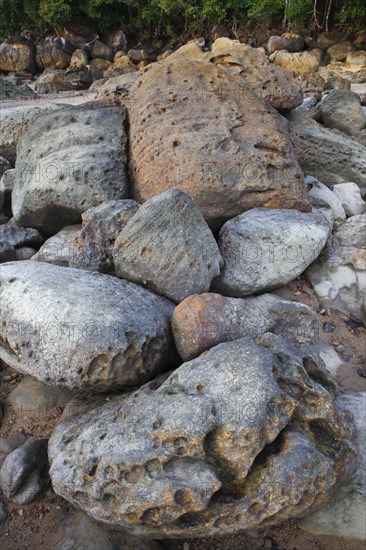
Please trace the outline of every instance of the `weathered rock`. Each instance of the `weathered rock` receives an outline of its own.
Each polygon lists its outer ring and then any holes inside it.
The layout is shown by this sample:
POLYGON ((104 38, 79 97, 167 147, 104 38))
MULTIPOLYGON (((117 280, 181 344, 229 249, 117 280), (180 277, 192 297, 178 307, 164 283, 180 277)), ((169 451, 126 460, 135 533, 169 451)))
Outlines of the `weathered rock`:
POLYGON ((170 320, 173 308, 171 303, 130 282, 114 278, 106 275, 30 261, 5 264, 1 270, 2 289, 1 298, 3 324, 0 345, 0 357, 13 368, 44 382, 72 389, 103 391, 136 385, 150 378, 166 367, 172 355, 170 320))
POLYGON ((19 447, 7 456, 0 470, 0 486, 6 498, 19 505, 25 504, 33 500, 48 483, 47 439, 28 442, 19 447))
POLYGON ((304 46, 304 38, 301 36, 297 34, 290 32, 286 32, 281 35, 283 39, 285 39, 289 44, 289 48, 287 49, 291 52, 300 52, 303 50, 304 46))
POLYGON ((275 51, 284 50, 290 50, 290 42, 286 40, 286 38, 279 36, 271 36, 267 44, 267 49, 268 55, 272 55, 275 51))
POLYGON ((48 69, 36 80, 35 88, 39 93, 44 94, 56 93, 60 91, 85 90, 89 88, 93 81, 93 77, 91 69, 84 67, 79 68, 71 67, 67 70, 59 70, 48 69))
MULTIPOLYGON (((0 437, 0 470, 7 456, 16 449, 25 443, 27 439, 25 435, 17 435, 11 436, 6 438, 0 437)), ((1 519, 0 522, 1 524, 1 519)))
POLYGON ((366 127, 366 117, 362 109, 360 98, 358 94, 349 90, 335 90, 325 97, 321 104, 321 114, 324 125, 329 128, 337 129, 350 135, 358 135, 362 129, 366 127))
POLYGON ((93 59, 102 59, 110 61, 113 61, 114 55, 114 49, 111 47, 105 44, 99 40, 95 40, 93 43, 91 50, 91 55, 93 59))
POLYGON ((73 52, 73 53, 70 60, 70 68, 80 68, 85 67, 88 63, 89 59, 88 55, 86 51, 82 49, 78 49, 73 52))
MULTIPOLYGON (((0 98, 1 102, 13 100, 24 100, 33 99, 37 98, 37 95, 29 86, 25 85, 18 86, 9 78, 0 78, 0 98)), ((2 114, 3 117, 3 111, 2 114)))
POLYGON ((1 110, 1 128, 2 130, 0 136, 0 154, 7 158, 10 162, 14 164, 16 159, 16 149, 18 141, 26 131, 35 121, 39 117, 66 107, 63 105, 53 103, 47 104, 40 104, 28 106, 24 105, 1 110))
POLYGON ((335 44, 329 48, 328 47, 327 53, 329 54, 330 58, 339 61, 345 61, 348 54, 352 51, 353 47, 351 43, 349 42, 342 42, 335 44))
POLYGON ((131 90, 139 75, 136 71, 125 73, 123 75, 100 81, 95 82, 90 88, 90 92, 96 91, 96 100, 109 101, 114 104, 117 102, 124 104, 128 97, 131 90))
POLYGON ((21 247, 16 249, 15 250, 15 260, 18 261, 22 261, 31 259, 37 252, 37 250, 31 247, 21 247))
POLYGON ((298 160, 305 173, 314 176, 326 185, 330 185, 352 181, 359 185, 362 195, 366 194, 366 148, 340 131, 325 128, 309 118, 296 123, 290 123, 289 127, 291 139, 296 151, 298 160))
POLYGON ((312 342, 317 339, 316 328, 316 314, 305 305, 284 300, 273 294, 264 294, 260 296, 243 299, 226 297, 212 293, 189 296, 175 308, 172 318, 172 328, 174 340, 178 351, 184 362, 190 360, 219 343, 236 340, 245 337, 255 338, 266 332, 271 332, 297 343, 312 342))
POLYGON ((331 189, 341 203, 346 213, 347 217, 350 217, 364 213, 366 209, 366 202, 362 199, 359 187, 353 182, 349 182, 347 183, 334 185, 331 189))
POLYGON ((34 74, 36 71, 36 49, 33 42, 24 38, 18 37, 5 40, 0 46, 0 70, 14 72, 23 71, 34 74))
POLYGON ((359 69, 366 68, 366 51, 362 50, 358 51, 353 51, 348 54, 345 63, 345 67, 348 68, 355 69, 359 69))
POLYGON ((301 85, 303 89, 304 97, 306 98, 311 97, 315 97, 319 101, 321 100, 325 87, 325 81, 319 73, 304 73, 306 74, 301 74, 297 76, 297 80, 301 85))
POLYGON ((316 262, 308 268, 305 275, 311 283, 317 295, 324 299, 332 300, 334 305, 350 316, 362 322, 366 304, 365 298, 366 294, 366 259, 364 247, 366 230, 365 214, 351 217, 339 228, 335 231, 333 239, 329 242, 316 262))
POLYGON ((316 55, 309 51, 291 53, 286 50, 275 51, 269 58, 274 61, 275 64, 285 69, 293 72, 296 74, 302 74, 314 72, 318 70, 320 64, 318 59, 316 55))
POLYGON ((331 89, 340 90, 350 90, 351 88, 351 81, 339 75, 331 75, 326 78, 325 86, 325 90, 333 90, 331 89))
POLYGON ((65 227, 55 235, 49 238, 32 258, 33 261, 37 261, 50 263, 61 266, 69 267, 72 260, 75 254, 75 246, 74 242, 75 238, 81 231, 81 225, 74 225, 65 227))
POLYGON ((360 450, 361 458, 359 466, 355 474, 349 483, 341 486, 329 503, 318 511, 302 519, 299 523, 300 527, 305 530, 317 535, 327 535, 363 541, 366 539, 366 438, 365 434, 366 412, 366 393, 356 392, 347 392, 339 397, 340 404, 346 409, 352 412, 357 426, 357 439, 360 450))
POLYGON ((332 228, 322 214, 314 214, 302 213, 295 210, 283 210, 261 209, 257 208, 249 211, 228 221, 220 230, 219 248, 224 261, 224 267, 220 275, 213 283, 213 288, 217 291, 230 296, 243 296, 271 290, 283 286, 300 275, 319 255, 324 246, 332 228))
MULTIPOLYGON (((301 86, 296 81, 291 73, 269 62, 265 54, 256 49, 235 40, 231 40, 227 38, 219 38, 214 43, 210 52, 204 53, 204 59, 209 62, 226 68, 235 80, 236 93, 240 95, 242 90, 249 88, 254 95, 269 102, 274 107, 280 109, 291 109, 296 107, 301 104, 303 97, 301 86)), ((228 89, 232 88, 232 83, 228 89)), ((223 90, 225 94, 225 86, 223 90)))
POLYGON ((67 402, 71 400, 74 395, 72 392, 58 387, 52 387, 29 377, 25 377, 10 394, 7 400, 7 406, 11 407, 14 413, 23 417, 27 415, 35 416, 39 419, 41 415, 45 415, 48 411, 54 407, 61 407, 65 406, 67 402))
POLYGON ((141 203, 170 188, 181 189, 192 197, 211 226, 217 228, 227 219, 256 206, 309 209, 302 174, 289 140, 284 120, 267 104, 261 101, 244 88, 240 94, 235 93, 235 82, 226 70, 215 65, 179 59, 168 62, 168 57, 165 62, 152 64, 136 83, 130 93, 133 100, 129 105, 130 125, 130 169, 132 177, 132 196, 141 203))
POLYGON ((117 276, 142 284, 147 288, 177 302, 181 301, 189 295, 208 291, 212 280, 219 275, 222 261, 217 244, 200 211, 188 195, 179 190, 173 189, 152 198, 146 202, 118 235, 113 252, 114 263, 117 276))
POLYGON ((317 44, 318 47, 324 50, 327 50, 335 44, 340 41, 340 37, 337 33, 329 32, 323 32, 318 35, 316 40, 317 44))
POLYGON ((366 81, 366 68, 364 69, 362 69, 353 74, 351 81, 351 82, 356 84, 359 83, 365 83, 366 81))
POLYGON ((337 195, 326 186, 315 178, 311 176, 305 176, 305 183, 308 189, 310 201, 314 198, 322 200, 329 204, 333 212, 334 217, 334 221, 344 221, 346 218, 346 214, 341 201, 340 200, 337 195))
POLYGON ((148 58, 148 56, 146 52, 142 49, 136 50, 138 49, 129 49, 128 52, 129 57, 136 63, 147 60, 148 58))
POLYGON ((113 48, 116 52, 121 50, 125 50, 125 49, 127 45, 127 39, 125 34, 123 30, 118 28, 117 29, 113 29, 108 32, 105 37, 105 42, 109 47, 113 48))
POLYGON ((65 38, 59 37, 48 37, 37 44, 37 63, 41 70, 49 68, 54 69, 65 69, 69 66, 72 54, 76 49, 72 42, 65 38))
POLYGON ((36 229, 30 228, 18 227, 7 224, 2 224, 0 227, 0 263, 8 262, 16 259, 16 249, 28 245, 40 245, 44 240, 41 234, 36 229))
POLYGON ((72 267, 114 274, 113 249, 116 238, 123 228, 138 210, 138 204, 132 200, 126 200, 122 201, 108 201, 88 210, 82 215, 83 223, 82 229, 74 238, 72 244, 73 249, 69 264, 72 267))
POLYGON ((145 387, 128 397, 121 396, 111 399, 109 403, 95 403, 91 410, 58 424, 50 440, 49 451, 53 487, 55 491, 99 521, 129 532, 154 538, 223 535, 258 526, 267 526, 297 515, 303 515, 310 508, 323 502, 338 481, 354 473, 357 454, 353 444, 354 431, 350 417, 338 409, 332 395, 333 384, 320 359, 308 348, 300 351, 273 334, 261 338, 259 346, 248 338, 218 345, 191 362, 185 363, 157 388, 145 387))
POLYGON ((122 199, 127 196, 127 184, 124 165, 126 160, 126 136, 124 128, 125 112, 124 108, 95 105, 85 105, 65 109, 38 119, 22 138, 18 148, 15 183, 12 198, 13 214, 17 224, 42 228, 45 235, 53 235, 65 226, 79 223, 83 211, 106 200, 122 199))
POLYGON ((5 158, 1 156, 0 157, 0 178, 2 178, 3 174, 11 169, 11 165, 9 161, 5 158))
POLYGON ((97 58, 95 58, 90 61, 90 66, 94 69, 95 69, 102 71, 106 71, 108 68, 112 67, 112 62, 105 59, 97 58))

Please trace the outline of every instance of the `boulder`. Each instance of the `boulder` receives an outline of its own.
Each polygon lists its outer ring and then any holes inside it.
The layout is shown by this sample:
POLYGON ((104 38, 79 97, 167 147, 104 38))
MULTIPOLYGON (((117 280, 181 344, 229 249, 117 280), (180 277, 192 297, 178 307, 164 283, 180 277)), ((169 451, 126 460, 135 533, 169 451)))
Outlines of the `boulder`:
POLYGON ((311 97, 315 97, 319 102, 322 98, 322 95, 324 91, 326 83, 323 77, 318 73, 305 73, 297 76, 297 82, 302 86, 303 92, 305 98, 311 97))
POLYGON ((122 108, 89 104, 89 105, 70 107, 37 119, 18 144, 15 183, 12 198, 13 215, 17 224, 40 228, 48 236, 55 234, 65 226, 79 223, 82 212, 107 200, 124 199, 127 195, 127 184, 125 172, 126 152, 125 154, 126 136, 124 127, 126 111, 122 108))
POLYGON ((91 55, 92 59, 103 59, 109 61, 113 61, 114 55, 114 49, 106 44, 105 44, 98 39, 93 42, 91 49, 91 55))
POLYGON ((174 340, 179 354, 184 361, 190 360, 220 343, 237 340, 244 337, 250 337, 255 338, 266 332, 272 332, 296 343, 313 342, 317 340, 317 325, 315 312, 303 304, 287 301, 273 294, 264 294, 259 296, 242 299, 238 298, 230 298, 214 293, 208 293, 197 295, 189 296, 175 308, 172 318, 172 328, 174 340))
POLYGON ((69 263, 70 267, 82 268, 88 270, 114 274, 113 249, 116 238, 121 231, 138 210, 138 204, 132 200, 108 201, 86 211, 82 216, 83 226, 73 240, 72 245, 72 253, 69 263))
POLYGON ((139 77, 138 73, 134 70, 126 73, 128 69, 124 69, 124 74, 114 77, 95 82, 91 87, 89 91, 92 92, 96 92, 96 100, 105 102, 108 101, 115 105, 118 102, 123 105, 128 98, 133 85, 139 77))
POLYGON ((18 227, 8 224, 0 224, 0 263, 16 260, 16 249, 20 248, 27 245, 39 245, 43 243, 44 239, 40 233, 36 229, 30 228, 18 227))
POLYGON ((366 148, 359 143, 343 133, 336 130, 326 128, 310 119, 304 119, 290 123, 289 128, 290 136, 296 152, 299 163, 306 174, 314 176, 326 185, 330 185, 352 181, 359 186, 362 194, 366 194, 366 148))
POLYGON ((184 59, 175 59, 169 62, 167 57, 166 61, 153 64, 142 74, 130 91, 129 113, 130 125, 130 171, 132 179, 131 194, 138 202, 142 202, 168 189, 177 188, 189 194, 196 203, 211 227, 217 229, 228 219, 244 211, 257 206, 265 206, 275 208, 298 208, 304 210, 309 208, 302 174, 288 136, 285 122, 277 112, 243 87, 240 93, 235 93, 235 82, 225 68, 184 59))
MULTIPOLYGON (((37 95, 29 86, 25 85, 19 86, 9 78, 0 77, 0 98, 1 102, 16 100, 21 100, 36 99, 37 95)), ((3 109, 1 114, 3 117, 3 109)))
POLYGON ((364 213, 366 209, 366 202, 362 199, 359 187, 353 182, 349 182, 347 183, 334 185, 331 188, 333 192, 341 203, 346 213, 347 217, 350 217, 364 213))
POLYGON ((271 36, 268 41, 267 46, 267 51, 268 55, 272 55, 275 51, 283 50, 287 50, 289 51, 291 46, 289 41, 287 41, 285 37, 277 36, 271 36))
POLYGON ((316 55, 309 51, 291 53, 286 50, 275 51, 269 58, 277 65, 296 74, 312 73, 317 71, 319 67, 320 62, 316 55))
POLYGON ((146 61, 148 58, 148 54, 142 49, 132 49, 128 50, 128 55, 133 62, 138 63, 142 61, 146 61))
POLYGON ((172 357, 172 347, 170 331, 170 319, 174 306, 166 300, 133 283, 105 275, 38 262, 28 261, 3 264, 1 271, 2 332, 0 342, 0 358, 10 366, 43 382, 68 388, 97 391, 116 390, 142 383, 167 367, 172 357))
POLYGON ((50 472, 55 492, 97 520, 130 533, 155 539, 171 537, 203 537, 230 534, 259 526, 265 527, 305 513, 328 498, 337 483, 353 475, 357 462, 357 451, 354 445, 355 430, 350 413, 346 415, 337 404, 332 393, 334 385, 319 357, 308 348, 296 348, 275 335, 267 334, 256 343, 249 339, 220 344, 193 360, 182 365, 162 383, 147 386, 128 396, 112 397, 109 402, 96 401, 76 416, 59 422, 49 442, 50 472))
POLYGON ((318 47, 323 50, 327 50, 334 45, 339 42, 341 37, 338 34, 334 32, 321 32, 317 37, 316 42, 318 47))
POLYGON ((37 80, 35 86, 36 91, 42 94, 48 94, 63 91, 85 90, 89 88, 93 81, 93 75, 91 69, 87 67, 79 67, 81 68, 71 67, 67 70, 55 70, 51 69, 45 70, 41 76, 37 80))
POLYGON ((364 69, 362 69, 354 73, 351 79, 352 84, 366 83, 366 68, 364 69))
POLYGON ((28 438, 24 435, 15 435, 4 438, 0 436, 0 470, 7 456, 16 449, 25 443, 28 438))
POLYGON ((48 68, 55 69, 65 69, 69 66, 72 55, 76 48, 70 40, 62 37, 48 37, 45 39, 40 41, 37 45, 37 63, 40 69, 43 70, 48 68))
MULTIPOLYGON (((334 221, 339 222, 346 220, 346 214, 344 209, 342 203, 337 195, 328 187, 319 181, 315 178, 311 176, 305 176, 305 183, 308 189, 309 195, 310 200, 314 199, 318 199, 324 201, 329 205, 333 212, 334 221)), ((332 188, 334 191, 334 186, 332 188)))
MULTIPOLYGON (((213 44, 210 52, 204 53, 204 59, 210 63, 218 65, 227 69, 235 80, 235 84, 229 84, 229 89, 235 89, 237 95, 241 95, 242 91, 249 88, 254 95, 269 102, 274 107, 278 109, 292 109, 301 104, 303 97, 301 86, 296 81, 292 73, 270 63, 264 52, 228 38, 219 38, 213 44)), ((222 90, 225 95, 226 88, 224 84, 222 90)))
POLYGON ((286 32, 281 35, 281 37, 287 41, 289 45, 289 47, 284 49, 288 49, 288 51, 293 52, 301 52, 304 48, 305 42, 303 37, 295 33, 290 32, 286 32))
POLYGON ((24 71, 33 74, 37 72, 36 63, 36 49, 34 43, 30 40, 20 37, 16 37, 5 40, 0 46, 0 70, 8 72, 19 72, 24 71))
POLYGON ((90 67, 101 71, 105 71, 111 67, 112 67, 112 62, 105 59, 99 58, 95 58, 90 61, 90 67))
POLYGON ((120 232, 114 245, 113 256, 117 276, 143 285, 147 288, 176 302, 180 302, 189 295, 208 291, 212 280, 219 275, 222 261, 215 239, 198 208, 187 194, 177 189, 172 189, 148 200, 120 232))
POLYGON ((366 538, 366 438, 365 434, 366 414, 366 392, 346 392, 338 398, 341 406, 352 412, 357 426, 357 441, 359 446, 361 458, 357 471, 348 483, 340 487, 328 504, 322 507, 317 511, 300 520, 299 527, 315 535, 325 535, 364 542, 366 538))
POLYGON ((39 117, 58 110, 66 106, 55 103, 47 103, 45 104, 38 104, 29 106, 25 105, 17 106, 7 109, 1 110, 1 124, 0 145, 0 154, 6 158, 14 165, 16 158, 16 149, 18 141, 26 131, 35 121, 39 117))
POLYGON ((353 51, 348 54, 346 58, 345 65, 346 68, 355 69, 361 69, 366 68, 366 52, 365 50, 361 50, 359 51, 353 51))
POLYGON ((21 505, 31 502, 47 485, 49 481, 48 472, 47 447, 47 439, 26 442, 8 455, 3 464, 0 471, 0 486, 6 498, 16 504, 21 505))
POLYGON ((335 44, 329 48, 328 48, 327 52, 331 59, 332 60, 341 61, 345 61, 347 57, 348 54, 352 51, 353 47, 351 43, 349 42, 341 42, 336 44, 335 44))
POLYGON ((331 75, 326 78, 325 86, 325 90, 333 90, 331 89, 340 90, 350 90, 351 88, 351 81, 339 75, 331 75))
POLYGON ((271 290, 285 285, 303 273, 308 266, 318 257, 326 242, 331 230, 331 226, 322 214, 302 213, 296 210, 255 208, 228 221, 220 230, 219 246, 221 254, 224 260, 224 267, 219 277, 214 281, 213 288, 224 295, 239 297, 271 290))
POLYGON ((0 178, 2 178, 3 174, 11 169, 11 165, 9 161, 5 158, 1 156, 0 157, 0 178))
POLYGON ((360 97, 358 94, 350 90, 334 90, 324 98, 320 106, 322 119, 325 126, 329 128, 337 129, 349 135, 357 136, 366 126, 366 117, 362 109, 360 97))
POLYGON ((309 267, 305 274, 306 278, 309 280, 318 296, 323 299, 332 300, 332 307, 336 307, 351 317, 362 322, 366 320, 365 316, 366 308, 365 298, 366 294, 366 258, 365 254, 366 214, 351 217, 339 228, 335 232, 332 240, 328 242, 323 252, 314 264, 309 267))
POLYGON ((127 39, 125 34, 123 30, 119 28, 118 28, 110 30, 106 35, 105 38, 105 42, 109 47, 114 49, 116 52, 121 50, 125 50, 125 49, 127 45, 127 39))
POLYGON ((70 68, 77 68, 79 69, 84 67, 88 64, 89 60, 89 59, 88 55, 86 51, 82 49, 78 49, 73 52, 73 53, 70 60, 70 68))
POLYGON ((75 247, 74 240, 80 233, 81 229, 81 225, 70 225, 72 226, 67 226, 62 229, 55 235, 49 238, 42 246, 36 254, 32 257, 32 261, 44 262, 62 266, 69 267, 72 260, 75 254, 75 247))

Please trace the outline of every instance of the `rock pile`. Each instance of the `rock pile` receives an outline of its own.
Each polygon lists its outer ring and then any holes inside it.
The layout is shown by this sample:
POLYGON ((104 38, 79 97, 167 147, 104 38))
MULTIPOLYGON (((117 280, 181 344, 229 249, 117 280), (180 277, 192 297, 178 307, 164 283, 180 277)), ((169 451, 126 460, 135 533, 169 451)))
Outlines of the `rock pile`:
MULTIPOLYGON (((0 486, 6 499, 15 504, 28 503, 47 486, 50 477, 55 492, 99 522, 132 535, 154 538, 227 535, 314 513, 331 499, 341 483, 353 480, 359 460, 355 424, 346 399, 338 397, 337 387, 316 347, 319 334, 317 313, 309 306, 283 298, 291 284, 306 276, 319 298, 348 315, 357 328, 365 319, 365 228, 366 148, 356 139, 366 123, 359 95, 349 90, 334 90, 314 108, 312 100, 300 106, 304 95, 298 79, 279 65, 319 64, 323 49, 335 58, 347 59, 353 50, 347 45, 337 48, 325 35, 315 51, 304 50, 304 40, 293 32, 270 40, 268 47, 276 61, 270 64, 264 52, 222 37, 208 49, 193 41, 136 74, 134 67, 151 59, 145 50, 125 50, 124 34, 116 32, 105 43, 94 37, 86 49, 78 41, 48 40, 38 46, 38 60, 54 78, 56 71, 91 71, 89 60, 100 66, 115 60, 135 72, 102 84, 98 91, 112 93, 106 100, 70 107, 54 105, 9 109, 4 118, 10 130, 0 143, 4 169, 1 182, 0 359, 26 376, 8 400, 15 408, 28 390, 46 407, 69 403, 49 440, 0 440, 0 486)), ((0 506, 0 523, 6 520, 6 506, 0 506)))

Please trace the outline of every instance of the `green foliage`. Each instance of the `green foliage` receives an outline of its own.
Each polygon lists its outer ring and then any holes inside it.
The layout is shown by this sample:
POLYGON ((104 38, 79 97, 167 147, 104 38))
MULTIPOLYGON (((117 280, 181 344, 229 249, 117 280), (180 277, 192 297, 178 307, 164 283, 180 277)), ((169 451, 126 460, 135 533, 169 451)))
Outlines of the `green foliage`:
POLYGON ((42 34, 57 27, 61 27, 78 18, 86 18, 95 22, 101 30, 122 22, 135 32, 145 37, 178 35, 188 31, 203 33, 217 24, 226 26, 229 31, 236 26, 248 27, 260 24, 270 27, 284 25, 288 28, 299 29, 311 28, 314 23, 314 5, 316 5, 317 21, 323 22, 330 5, 330 24, 340 24, 357 29, 366 23, 366 4, 364 0, 187 0, 0 0, 0 9, 3 15, 0 21, 0 38, 15 34, 26 28, 42 34))

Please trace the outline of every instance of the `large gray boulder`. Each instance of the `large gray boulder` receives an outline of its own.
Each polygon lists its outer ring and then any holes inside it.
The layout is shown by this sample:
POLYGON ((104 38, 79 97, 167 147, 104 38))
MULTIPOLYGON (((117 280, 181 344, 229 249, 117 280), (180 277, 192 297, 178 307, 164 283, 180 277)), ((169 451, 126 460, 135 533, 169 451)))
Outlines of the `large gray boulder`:
POLYGON ((350 419, 337 405, 332 392, 334 385, 320 359, 309 349, 296 348, 275 335, 266 334, 256 345, 250 338, 220 344, 194 360, 183 364, 162 383, 147 386, 128 396, 112 397, 109 402, 95 402, 57 425, 49 443, 50 472, 54 491, 94 518, 113 527, 152 538, 208 536, 230 534, 246 529, 274 524, 291 517, 304 515, 307 510, 324 502, 338 482, 353 474, 358 459, 354 443, 355 430, 350 419))
POLYGON ((225 297, 214 293, 206 293, 188 297, 175 308, 172 318, 172 331, 177 350, 184 361, 191 360, 203 352, 222 342, 231 341, 246 337, 255 338, 266 332, 272 332, 296 343, 312 343, 318 340, 318 326, 315 312, 303 304, 282 299, 274 294, 264 294, 259 296, 242 299, 225 297))
POLYGON ((366 126, 366 117, 362 109, 360 96, 356 93, 350 90, 334 90, 323 100, 320 107, 321 111, 322 121, 326 127, 337 129, 349 135, 357 136, 366 126))
POLYGON ((309 119, 303 119, 289 123, 289 128, 291 139, 295 148, 299 163, 306 174, 314 176, 326 185, 330 185, 352 181, 359 186, 362 194, 366 195, 366 147, 342 132, 327 128, 309 119))
POLYGON ((38 262, 27 261, 6 264, 0 269, 2 322, 0 345, 0 358, 12 367, 41 381, 69 388, 98 391, 114 390, 142 383, 167 367, 172 353, 172 342, 170 332, 170 319, 174 307, 171 303, 130 282, 100 274, 38 262))
POLYGON ((114 246, 113 255, 117 276, 133 281, 174 301, 179 302, 191 294, 209 291, 211 280, 219 275, 222 261, 217 244, 212 233, 198 208, 187 194, 177 189, 173 189, 160 194, 145 203, 122 230, 118 236, 114 246))
POLYGON ((16 151, 17 143, 27 130, 39 117, 54 112, 66 106, 55 103, 46 103, 48 104, 24 105, 9 108, 1 110, 1 124, 0 145, 0 154, 6 158, 13 164, 16 159, 16 151))
POLYGON ((125 172, 126 153, 125 114, 124 108, 95 105, 86 105, 65 109, 37 119, 18 144, 15 183, 12 198, 13 215, 17 224, 41 228, 46 235, 53 235, 64 226, 80 223, 81 213, 91 207, 111 199, 122 199, 127 197, 127 184, 125 172))
POLYGON ((271 290, 285 285, 300 275, 319 255, 324 246, 331 231, 331 226, 325 217, 319 213, 303 213, 296 210, 284 210, 262 209, 256 208, 227 221, 220 231, 219 246, 221 254, 224 260, 224 267, 220 275, 214 282, 214 289, 226 295, 239 297, 271 290))

